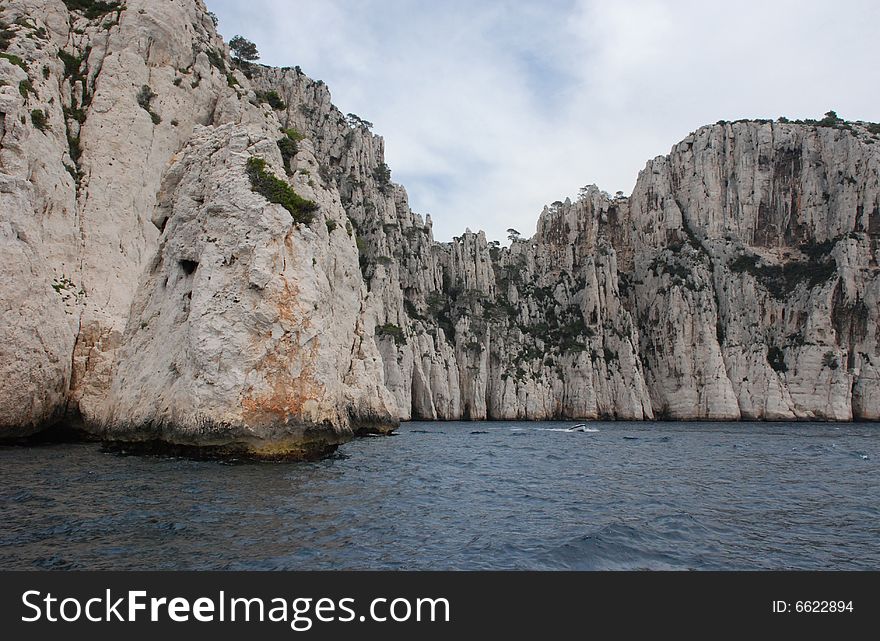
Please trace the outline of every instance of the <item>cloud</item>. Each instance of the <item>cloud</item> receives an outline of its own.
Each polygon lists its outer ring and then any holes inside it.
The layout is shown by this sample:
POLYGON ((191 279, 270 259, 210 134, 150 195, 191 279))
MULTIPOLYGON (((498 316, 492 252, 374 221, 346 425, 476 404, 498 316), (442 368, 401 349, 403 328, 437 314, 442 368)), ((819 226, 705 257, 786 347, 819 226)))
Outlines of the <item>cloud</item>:
POLYGON ((840 0, 832 9, 821 3, 749 1, 729 4, 669 0, 516 2, 511 0, 421 2, 417 0, 249 0, 208 0, 227 38, 239 32, 257 43, 266 64, 301 66, 305 72, 328 83, 339 109, 366 117, 386 139, 386 155, 395 180, 406 186, 414 210, 433 215, 435 236, 444 241, 466 229, 485 229, 489 238, 503 238, 509 226, 531 235, 543 204, 575 195, 580 186, 594 182, 609 191, 630 191, 643 164, 703 124, 742 117, 817 117, 832 108, 848 119, 880 120, 880 97, 874 64, 875 25, 880 24, 880 5, 872 1, 840 0))

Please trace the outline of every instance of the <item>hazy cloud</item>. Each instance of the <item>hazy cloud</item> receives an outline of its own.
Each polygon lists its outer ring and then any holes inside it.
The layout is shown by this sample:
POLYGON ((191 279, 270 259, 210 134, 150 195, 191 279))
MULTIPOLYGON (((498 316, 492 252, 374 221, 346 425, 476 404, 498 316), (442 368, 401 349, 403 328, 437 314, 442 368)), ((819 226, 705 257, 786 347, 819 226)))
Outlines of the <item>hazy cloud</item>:
POLYGON ((703 124, 742 117, 817 117, 832 108, 848 119, 880 121, 880 92, 876 68, 876 28, 880 21, 880 2, 845 0, 830 4, 771 0, 724 3, 672 0, 591 1, 563 0, 544 2, 438 0, 432 4, 417 0, 208 0, 227 39, 238 32, 257 43, 264 63, 281 66, 299 65, 309 75, 327 82, 341 111, 356 113, 375 123, 375 131, 385 137, 387 158, 395 181, 406 185, 414 210, 433 215, 437 239, 447 240, 467 228, 486 230, 490 238, 503 238, 509 226, 531 235, 543 204, 577 194, 578 187, 592 182, 609 191, 630 191, 643 164, 703 124))

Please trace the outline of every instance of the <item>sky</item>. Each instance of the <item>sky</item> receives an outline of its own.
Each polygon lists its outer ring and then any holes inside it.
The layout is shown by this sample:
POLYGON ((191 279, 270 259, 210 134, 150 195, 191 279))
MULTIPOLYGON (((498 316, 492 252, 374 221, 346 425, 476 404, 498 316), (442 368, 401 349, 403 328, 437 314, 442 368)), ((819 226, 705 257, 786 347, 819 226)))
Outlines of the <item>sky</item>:
POLYGON ((691 0, 556 0, 533 2, 506 0, 206 0, 219 19, 219 31, 227 40, 239 33, 257 44, 263 64, 300 67, 308 76, 327 82, 337 108, 375 123, 374 132, 384 136, 392 179, 406 187, 413 210, 433 217, 435 238, 445 242, 468 228, 485 230, 489 239, 505 239, 511 226, 530 237, 543 206, 557 200, 574 199, 582 186, 592 183, 609 192, 630 193, 647 160, 667 153, 674 144, 702 125, 741 118, 819 118, 831 108, 848 120, 880 121, 880 77, 876 44, 880 5, 876 0, 714 2, 691 0))

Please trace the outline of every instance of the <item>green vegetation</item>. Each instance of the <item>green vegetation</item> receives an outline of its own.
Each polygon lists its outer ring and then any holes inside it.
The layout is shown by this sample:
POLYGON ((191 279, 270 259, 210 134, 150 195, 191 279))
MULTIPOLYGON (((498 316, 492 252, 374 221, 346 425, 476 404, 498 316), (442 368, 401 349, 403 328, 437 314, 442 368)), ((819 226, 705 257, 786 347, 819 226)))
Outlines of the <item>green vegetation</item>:
POLYGON ((60 279, 55 277, 51 286, 57 293, 61 293, 65 290, 75 290, 75 285, 73 281, 69 279, 63 274, 60 279))
POLYGON ((297 223, 310 224, 314 219, 313 213, 319 209, 317 204, 300 196, 292 189, 288 183, 278 178, 268 171, 265 160, 255 156, 248 159, 246 169, 253 191, 260 194, 270 202, 280 205, 286 209, 297 223))
POLYGON ((338 225, 336 221, 332 220, 326 220, 326 226, 328 233, 332 233, 337 227, 338 225))
POLYGON ((278 140, 277 144, 282 157, 286 173, 289 175, 291 172, 291 167, 290 162, 295 156, 298 151, 298 147, 297 142, 303 138, 293 129, 283 130, 286 135, 278 140))
MULTIPOLYGON (((776 122, 782 124, 792 124, 831 128, 851 131, 855 131, 853 124, 857 124, 848 121, 838 116, 834 110, 830 110, 820 119, 790 119, 784 116, 777 118, 776 122)), ((741 119, 732 122, 721 120, 715 124, 721 125, 741 123, 749 123, 768 124, 774 121, 767 119, 741 119)), ((880 135, 880 123, 865 123, 859 122, 858 124, 865 126, 871 134, 880 135)))
MULTIPOLYGON (((595 331, 585 323, 579 308, 575 305, 563 310, 560 313, 563 318, 558 317, 553 306, 547 306, 546 322, 542 322, 529 326, 520 324, 520 329, 524 334, 528 334, 542 341, 547 349, 557 349, 563 353, 574 353, 587 351, 586 339, 595 336, 595 331)), ((516 316, 516 309, 506 301, 506 311, 512 318, 516 316)))
POLYGON ((151 102, 157 96, 148 85, 143 85, 140 90, 137 96, 137 101, 140 107, 146 111, 150 116, 154 124, 157 125, 161 122, 160 116, 151 110, 151 102))
POLYGON ((822 119, 815 123, 816 125, 826 127, 842 127, 849 128, 848 123, 837 115, 835 111, 831 110, 826 113, 822 119))
POLYGON ((15 31, 8 29, 8 24, 0 20, 0 50, 6 50, 11 43, 12 39, 15 35, 15 31))
POLYGON ((811 256, 822 256, 821 260, 814 258, 810 260, 797 260, 779 264, 763 264, 756 254, 741 254, 729 266, 734 273, 750 273, 765 287, 774 298, 781 300, 791 294, 801 283, 811 289, 833 278, 836 273, 837 265, 834 259, 821 253, 827 251, 825 242, 802 246, 802 249, 811 256))
POLYGON ((498 284, 502 289, 506 289, 510 283, 517 285, 522 284, 523 280, 524 260, 522 254, 514 260, 511 260, 507 265, 498 269, 500 273, 496 273, 496 277, 498 284))
POLYGON ((363 119, 353 113, 349 113, 346 117, 346 121, 351 127, 358 128, 364 128, 370 131, 373 127, 373 123, 369 121, 363 119))
POLYGON ((27 101, 29 95, 32 94, 36 95, 36 92, 30 79, 26 79, 19 82, 19 91, 23 98, 27 101))
POLYGON ((35 128, 44 133, 49 128, 48 121, 48 114, 44 110, 38 109, 31 110, 31 120, 35 128))
POLYGON ((442 292, 436 291, 429 294, 426 299, 428 309, 431 313, 436 314, 440 312, 447 304, 446 298, 442 292))
POLYGON ((424 317, 419 313, 417 308, 415 304, 410 300, 405 298, 403 301, 405 311, 410 318, 421 320, 424 320, 424 317))
POLYGON ((823 356, 823 366, 828 368, 834 370, 838 369, 839 365, 838 361, 834 352, 832 351, 827 351, 823 356))
POLYGON ((259 102, 269 104, 273 110, 282 110, 286 109, 286 104, 280 96, 275 90, 272 90, 267 92, 256 92, 256 95, 259 102))
POLYGON ((582 318, 579 318, 574 321, 564 325, 560 326, 556 334, 559 347, 561 352, 576 352, 585 351, 586 347, 582 341, 587 338, 592 336, 596 333, 586 325, 582 318))
POLYGON ((717 125, 721 125, 745 123, 767 124, 771 124, 773 121, 769 119, 751 118, 742 118, 732 121, 720 120, 715 123, 717 125))
POLYGON ((820 120, 816 121, 809 119, 805 120, 804 123, 814 125, 820 127, 828 127, 842 129, 852 130, 851 124, 837 115, 835 111, 831 110, 825 114, 825 116, 820 120))
POLYGON ((387 164, 383 162, 378 165, 373 171, 373 177, 377 184, 380 190, 383 194, 387 192, 391 184, 391 171, 387 164))
POLYGON ((778 118, 778 122, 813 126, 818 127, 825 127, 853 131, 852 124, 839 117, 834 110, 827 111, 823 118, 818 120, 813 119, 793 120, 783 117, 778 118))
POLYGON ((63 107, 63 112, 66 120, 73 120, 81 125, 85 121, 86 117, 86 113, 84 109, 80 108, 76 109, 71 108, 63 107))
POLYGON ((78 187, 81 176, 81 173, 79 167, 79 163, 82 153, 79 136, 73 136, 68 128, 67 137, 70 158, 74 165, 73 167, 66 165, 65 166, 68 171, 74 179, 78 187))
POLYGON ((518 311, 505 296, 498 296, 494 302, 488 300, 484 304, 485 315, 489 320, 498 321, 509 320, 513 321, 517 317, 518 311))
POLYGON ((226 67, 224 59, 222 54, 213 48, 208 48, 205 52, 212 66, 218 69, 222 73, 226 73, 226 67))
POLYGON ((290 175, 291 171, 290 160, 295 156, 298 150, 297 143, 286 137, 282 137, 277 142, 283 161, 286 172, 290 175))
POLYGON ((294 128, 282 128, 282 133, 284 133, 287 137, 296 142, 303 140, 306 136, 294 128))
POLYGON ((5 59, 24 70, 27 71, 27 66, 25 62, 19 57, 15 55, 6 53, 0 53, 0 58, 5 59))
POLYGON ((83 57, 78 57, 63 50, 59 50, 58 55, 59 59, 61 59, 64 65, 64 77, 77 77, 79 73, 83 61, 83 57))
MULTIPOLYGON (((686 232, 684 239, 680 239, 668 245, 666 249, 657 254, 649 266, 649 270, 657 275, 668 274, 671 287, 682 287, 692 291, 699 291, 705 289, 705 276, 699 279, 698 275, 707 273, 697 268, 701 265, 711 270, 711 264, 705 251, 696 239, 692 241, 686 232)), ((624 283, 623 288, 629 287, 629 283, 624 283)))
MULTIPOLYGON (((298 143, 306 137, 294 128, 282 128, 281 131, 286 135, 277 141, 287 173, 291 174, 290 160, 295 156, 298 151, 298 143)), ((303 173, 309 173, 307 170, 303 173)))
MULTIPOLYGON (((81 125, 85 122, 87 110, 90 104, 91 98, 86 77, 82 72, 83 62, 87 60, 92 48, 88 45, 80 56, 75 55, 63 50, 59 50, 58 55, 64 66, 64 79, 73 87, 77 81, 81 82, 83 89, 82 99, 78 107, 63 107, 70 160, 74 166, 64 164, 78 188, 82 175, 79 164, 82 153, 79 135, 72 134, 73 130, 68 124, 71 119, 81 125)), ((79 127, 74 130, 79 131, 79 127)))
POLYGON ((759 259, 757 255, 744 253, 740 255, 728 265, 732 272, 739 273, 748 272, 757 275, 758 271, 759 259))
POLYGON ((228 43, 234 57, 238 60, 244 62, 252 62, 260 58, 256 45, 254 43, 239 35, 235 35, 228 43))
POLYGON ((392 338, 398 346, 404 345, 407 341, 402 329, 396 325, 391 323, 382 325, 376 327, 376 336, 388 336, 392 338))
POLYGON ((835 238, 819 242, 812 240, 802 244, 799 248, 801 252, 807 255, 811 260, 818 261, 825 260, 831 253, 837 243, 841 238, 835 238))
POLYGON ((99 18, 113 11, 119 11, 123 8, 122 2, 118 1, 82 0, 63 0, 68 10, 81 12, 87 19, 92 20, 99 18))

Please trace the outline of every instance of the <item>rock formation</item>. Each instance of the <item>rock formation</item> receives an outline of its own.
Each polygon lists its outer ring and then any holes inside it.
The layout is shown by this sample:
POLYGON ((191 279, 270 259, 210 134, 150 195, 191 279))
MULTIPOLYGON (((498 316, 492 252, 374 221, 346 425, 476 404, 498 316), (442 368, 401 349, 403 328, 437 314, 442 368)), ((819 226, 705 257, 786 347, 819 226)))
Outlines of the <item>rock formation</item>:
POLYGON ((381 140, 363 119, 336 110, 326 86, 294 68, 277 69, 232 60, 202 2, 10 0, 0 7, 0 247, 2 255, 0 346, 0 435, 12 439, 64 422, 106 439, 204 447, 271 457, 319 455, 359 431, 388 432, 401 420, 601 418, 877 420, 880 416, 879 280, 880 127, 828 117, 820 122, 746 121, 706 126, 645 166, 630 198, 612 198, 595 188, 543 210, 533 239, 514 238, 508 248, 469 230, 448 244, 433 241, 430 219, 409 210, 405 189, 391 181, 381 140))

